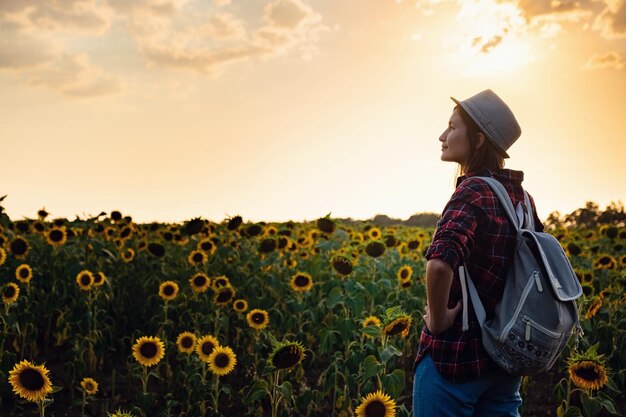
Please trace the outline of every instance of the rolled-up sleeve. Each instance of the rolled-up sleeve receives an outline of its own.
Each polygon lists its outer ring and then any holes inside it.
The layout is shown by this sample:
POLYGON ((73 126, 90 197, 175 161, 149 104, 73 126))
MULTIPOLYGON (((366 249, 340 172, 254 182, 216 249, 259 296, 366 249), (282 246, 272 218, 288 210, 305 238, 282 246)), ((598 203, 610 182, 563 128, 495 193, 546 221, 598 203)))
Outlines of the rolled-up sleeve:
POLYGON ((432 242, 426 253, 426 259, 440 259, 446 262, 456 271, 462 262, 468 259, 474 245, 478 221, 481 215, 481 184, 477 184, 473 181, 464 181, 455 191, 445 208, 441 218, 438 222, 432 242))

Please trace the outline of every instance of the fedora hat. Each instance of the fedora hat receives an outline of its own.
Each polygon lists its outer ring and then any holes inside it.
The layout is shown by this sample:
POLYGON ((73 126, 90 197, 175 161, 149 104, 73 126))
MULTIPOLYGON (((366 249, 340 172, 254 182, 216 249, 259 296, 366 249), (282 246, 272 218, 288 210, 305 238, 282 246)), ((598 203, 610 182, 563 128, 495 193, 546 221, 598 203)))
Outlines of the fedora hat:
POLYGON ((510 158, 506 151, 521 136, 521 129, 514 115, 511 110, 503 100, 491 90, 487 89, 465 100, 460 101, 452 97, 451 98, 457 105, 461 106, 476 123, 481 131, 483 131, 488 139, 503 156, 505 158, 510 158))

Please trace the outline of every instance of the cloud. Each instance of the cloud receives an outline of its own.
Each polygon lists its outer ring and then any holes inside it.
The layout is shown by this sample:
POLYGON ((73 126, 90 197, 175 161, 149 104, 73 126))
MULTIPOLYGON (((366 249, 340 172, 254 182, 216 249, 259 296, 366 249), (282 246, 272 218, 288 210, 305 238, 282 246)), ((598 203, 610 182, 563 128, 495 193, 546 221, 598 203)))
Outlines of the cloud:
POLYGON ((12 21, 21 25, 25 30, 36 31, 67 32, 100 35, 107 31, 110 26, 112 15, 110 10, 95 0, 66 0, 62 1, 48 0, 23 0, 19 1, 0 1, 0 22, 12 21))
POLYGON ((471 43, 473 48, 477 48, 483 53, 488 53, 502 42, 504 36, 497 35, 490 38, 485 41, 483 37, 477 37, 473 39, 471 43))
POLYGON ((612 39, 626 37, 626 0, 618 1, 612 1, 607 3, 607 6, 599 16, 595 19, 593 27, 596 30, 600 31, 603 36, 608 39, 612 39))
POLYGON ((623 59, 616 51, 612 51, 602 54, 594 54, 588 61, 583 68, 590 70, 599 69, 621 69, 625 67, 626 63, 623 59))
POLYGON ((14 71, 36 67, 44 64, 52 60, 56 54, 57 47, 53 43, 46 39, 26 33, 19 24, 8 21, 4 22, 0 21, 0 70, 10 71, 14 71))
POLYGON ((124 84, 119 78, 108 75, 101 69, 93 65, 86 54, 73 54, 63 53, 45 65, 22 73, 22 77, 30 84, 44 86, 60 92, 66 96, 80 98, 98 96, 117 93, 124 90, 124 84))
POLYGON ((312 9, 299 0, 275 0, 264 7, 264 18, 272 27, 291 29, 295 28, 309 18, 315 15, 312 9))

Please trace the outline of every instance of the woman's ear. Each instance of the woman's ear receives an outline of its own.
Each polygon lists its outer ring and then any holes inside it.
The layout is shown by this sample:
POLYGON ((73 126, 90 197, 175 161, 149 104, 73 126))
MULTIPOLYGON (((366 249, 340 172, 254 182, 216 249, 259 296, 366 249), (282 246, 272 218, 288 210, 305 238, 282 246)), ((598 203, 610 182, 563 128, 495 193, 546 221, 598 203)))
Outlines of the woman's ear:
POLYGON ((479 132, 477 136, 478 141, 477 141, 476 145, 476 149, 479 149, 484 143, 486 139, 486 136, 481 132, 479 132))

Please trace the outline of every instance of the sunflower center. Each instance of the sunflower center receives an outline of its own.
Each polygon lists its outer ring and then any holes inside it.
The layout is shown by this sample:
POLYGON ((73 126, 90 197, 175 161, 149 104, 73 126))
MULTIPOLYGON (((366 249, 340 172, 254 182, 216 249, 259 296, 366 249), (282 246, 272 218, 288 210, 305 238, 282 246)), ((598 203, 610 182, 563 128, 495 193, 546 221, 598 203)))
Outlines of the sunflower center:
POLYGON ((242 310, 244 307, 244 303, 241 301, 239 301, 235 303, 235 308, 238 309, 242 310))
POLYGON ((19 272, 20 277, 26 279, 24 278, 28 278, 29 274, 30 274, 27 268, 21 268, 19 272))
POLYGON ((174 294, 174 290, 173 286, 169 285, 168 285, 164 287, 163 291, 164 295, 169 296, 173 295, 174 294))
POLYGON ((11 243, 11 251, 17 255, 23 255, 26 251, 27 250, 27 246, 26 241, 20 238, 18 238, 11 243))
POLYGON ((49 235, 50 239, 55 242, 59 242, 61 241, 63 237, 63 233, 59 230, 52 230, 49 235))
POLYGON ((295 285, 299 287, 306 287, 309 283, 309 279, 307 276, 301 275, 297 275, 295 281, 295 285))
POLYGON ((285 369, 290 368, 294 366, 300 361, 301 357, 301 351, 297 347, 293 346, 287 346, 278 350, 275 354, 272 361, 275 367, 281 369, 285 369))
POLYGON ((259 324, 263 323, 265 319, 264 315, 261 313, 254 313, 251 318, 254 323, 259 324))
POLYGON ((89 275, 84 274, 82 275, 81 276, 80 281, 82 285, 87 286, 91 284, 91 280, 89 276, 89 275))
POLYGON ((213 247, 213 243, 209 241, 208 242, 204 242, 201 244, 201 248, 206 251, 210 251, 213 247))
POLYGON ((201 287, 205 285, 206 283, 206 279, 204 276, 198 275, 200 276, 196 276, 193 281, 195 286, 197 287, 201 287))
POLYGON ((215 347, 212 343, 208 342, 206 342, 202 344, 201 349, 203 353, 203 354, 208 355, 213 351, 215 347))
POLYGON ((26 389, 30 391, 37 391, 43 388, 45 383, 44 379, 42 375, 38 370, 34 369, 26 369, 20 373, 20 382, 22 386, 26 389))
POLYGON ((230 359, 228 355, 224 353, 221 353, 215 356, 215 365, 220 368, 225 368, 229 365, 230 361, 230 359))
POLYGON ((401 270, 400 276, 403 280, 408 278, 409 276, 409 271, 406 269, 402 269, 404 270, 401 270))
POLYGON ((388 332, 389 335, 394 335, 400 333, 406 329, 406 322, 403 320, 394 323, 391 327, 388 332))
POLYGON ((607 257, 602 257, 599 261, 600 264, 605 265, 609 264, 610 263, 610 259, 607 257))
POLYGON ((181 343, 182 346, 187 349, 192 347, 193 345, 193 341, 191 337, 187 336, 187 337, 182 338, 181 343))
POLYGON ((595 368, 596 367, 590 366, 585 366, 583 367, 577 368, 575 372, 577 376, 587 381, 594 381, 598 379, 599 378, 599 374, 595 368))
POLYGON ((220 291, 217 298, 217 302, 222 302, 220 303, 226 302, 232 298, 233 294, 231 290, 227 289, 220 291))
POLYGON ((85 385, 85 390, 88 391, 93 391, 94 389, 94 385, 90 382, 86 382, 85 385))
POLYGON ((195 262, 201 262, 203 259, 203 255, 200 253, 196 253, 195 255, 194 253, 193 260, 195 262))
POLYGON ((11 298, 15 296, 15 289, 13 286, 9 285, 10 286, 6 286, 4 290, 3 295, 6 298, 11 298))
POLYGON ((145 343, 139 348, 140 352, 144 357, 149 359, 154 357, 157 353, 157 348, 156 344, 152 343, 145 343))
POLYGON ((386 408, 384 404, 382 402, 378 401, 372 401, 366 406, 365 413, 365 417, 384 417, 386 412, 386 408))

